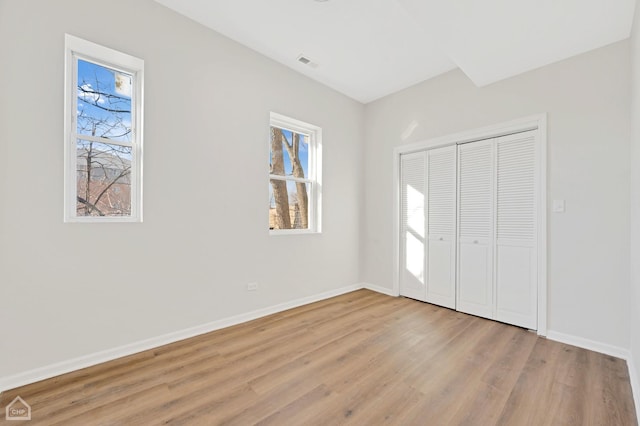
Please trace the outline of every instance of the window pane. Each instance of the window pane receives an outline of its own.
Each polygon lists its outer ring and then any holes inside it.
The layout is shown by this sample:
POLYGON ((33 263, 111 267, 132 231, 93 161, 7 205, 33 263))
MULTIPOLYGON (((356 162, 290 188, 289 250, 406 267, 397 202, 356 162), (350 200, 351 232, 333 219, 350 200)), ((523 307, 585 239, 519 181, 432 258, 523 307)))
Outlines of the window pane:
POLYGON ((132 75, 120 72, 88 61, 77 60, 77 134, 88 135, 122 141, 131 141, 131 111, 132 75))
POLYGON ((309 204, 311 184, 280 180, 270 179, 269 229, 309 229, 309 204))
POLYGON ((76 208, 78 216, 131 216, 131 170, 132 148, 114 145, 77 140, 77 199, 76 208))
POLYGON ((275 127, 271 127, 271 147, 270 164, 271 174, 275 175, 290 176, 305 178, 309 178, 309 136, 275 127))

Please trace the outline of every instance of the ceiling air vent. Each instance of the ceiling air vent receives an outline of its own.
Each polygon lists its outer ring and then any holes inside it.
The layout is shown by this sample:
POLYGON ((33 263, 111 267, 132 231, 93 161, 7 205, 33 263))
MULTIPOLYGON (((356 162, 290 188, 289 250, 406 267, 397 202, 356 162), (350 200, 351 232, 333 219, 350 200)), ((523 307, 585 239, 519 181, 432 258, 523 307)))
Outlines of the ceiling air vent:
POLYGON ((318 66, 318 64, 307 56, 301 54, 301 55, 298 56, 297 60, 301 63, 309 66, 313 68, 317 68, 318 66))

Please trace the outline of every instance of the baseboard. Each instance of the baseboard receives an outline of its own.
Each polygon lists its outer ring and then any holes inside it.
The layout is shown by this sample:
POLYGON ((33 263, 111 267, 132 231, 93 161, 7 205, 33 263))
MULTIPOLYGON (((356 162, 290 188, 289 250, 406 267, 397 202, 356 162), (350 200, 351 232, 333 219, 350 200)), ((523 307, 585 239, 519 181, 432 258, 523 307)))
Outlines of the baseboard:
POLYGON ((287 302, 189 328, 99 352, 38 368, 14 375, 0 378, 0 393, 15 388, 109 361, 159 347, 168 344, 220 329, 246 322, 266 316, 354 291, 364 287, 360 284, 355 284, 287 302))
POLYGON ((638 372, 636 368, 633 356, 629 356, 627 359, 627 363, 629 372, 630 380, 635 407, 637 416, 640 411, 640 383, 638 380, 638 372))
POLYGON ((376 292, 391 296, 399 296, 396 294, 394 294, 393 290, 388 288, 369 283, 364 283, 364 282, 360 284, 362 288, 368 289, 376 292))
POLYGON ((546 337, 548 339, 575 346, 627 360, 630 360, 630 351, 627 349, 603 343, 580 337, 549 330, 548 331, 546 337))

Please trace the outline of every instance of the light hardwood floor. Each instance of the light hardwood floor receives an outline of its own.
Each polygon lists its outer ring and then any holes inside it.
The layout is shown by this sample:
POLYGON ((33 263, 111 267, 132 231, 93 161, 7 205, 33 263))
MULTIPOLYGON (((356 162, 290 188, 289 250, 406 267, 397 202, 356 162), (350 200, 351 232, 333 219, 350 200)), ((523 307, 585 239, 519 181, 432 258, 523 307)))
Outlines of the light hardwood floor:
POLYGON ((0 397, 0 407, 4 407, 18 394, 32 406, 32 420, 24 425, 150 425, 154 424, 307 425, 497 425, 636 425, 636 419, 627 367, 623 360, 540 338, 525 330, 408 299, 391 297, 362 290, 259 319, 3 393, 0 397))

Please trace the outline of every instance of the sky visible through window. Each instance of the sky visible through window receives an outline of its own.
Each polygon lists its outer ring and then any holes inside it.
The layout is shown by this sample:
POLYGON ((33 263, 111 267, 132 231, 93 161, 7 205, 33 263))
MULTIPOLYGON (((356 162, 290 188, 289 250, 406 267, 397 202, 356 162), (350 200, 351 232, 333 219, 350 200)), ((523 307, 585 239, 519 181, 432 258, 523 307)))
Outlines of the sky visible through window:
POLYGON ((97 64, 79 59, 77 65, 78 80, 77 123, 77 134, 82 135, 89 135, 109 139, 114 141, 131 142, 132 138, 131 129, 131 104, 132 76, 97 64))

